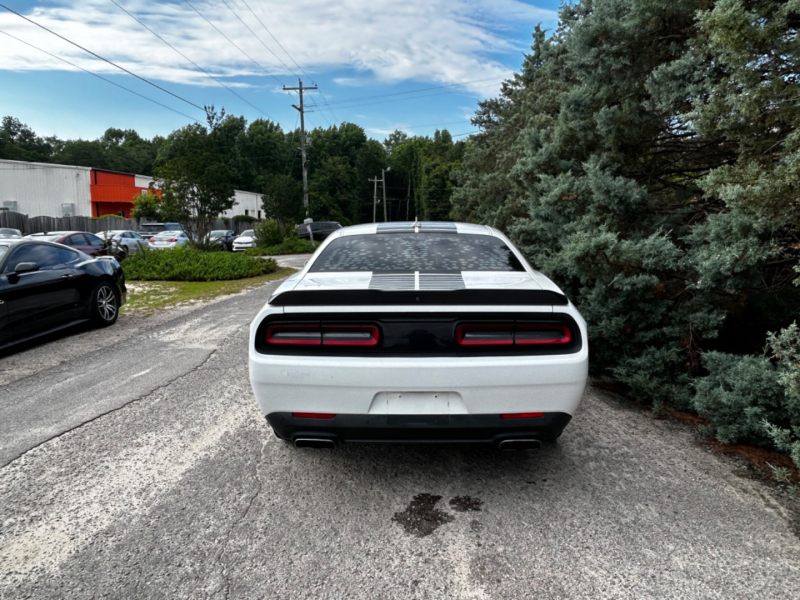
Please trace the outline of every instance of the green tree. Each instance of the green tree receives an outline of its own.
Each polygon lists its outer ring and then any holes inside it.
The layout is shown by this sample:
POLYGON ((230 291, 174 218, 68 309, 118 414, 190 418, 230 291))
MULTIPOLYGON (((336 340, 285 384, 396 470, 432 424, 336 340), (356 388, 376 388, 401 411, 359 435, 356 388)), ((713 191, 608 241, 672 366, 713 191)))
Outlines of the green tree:
POLYGON ((206 239, 215 219, 224 211, 234 207, 233 175, 230 171, 228 161, 217 136, 227 132, 220 127, 226 122, 224 110, 218 114, 211 107, 208 111, 208 127, 196 124, 186 126, 170 134, 160 149, 157 159, 155 173, 163 194, 163 203, 175 208, 175 218, 197 242, 206 239))

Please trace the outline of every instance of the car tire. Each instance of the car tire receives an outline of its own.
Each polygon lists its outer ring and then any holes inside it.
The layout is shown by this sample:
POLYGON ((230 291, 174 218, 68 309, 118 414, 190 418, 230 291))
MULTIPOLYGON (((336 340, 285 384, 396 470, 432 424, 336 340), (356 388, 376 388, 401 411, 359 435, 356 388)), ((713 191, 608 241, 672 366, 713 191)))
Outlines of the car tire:
POLYGON ((90 314, 92 323, 96 326, 101 327, 106 327, 114 324, 118 317, 120 305, 117 292, 112 284, 108 282, 103 282, 98 285, 92 293, 91 298, 90 314))

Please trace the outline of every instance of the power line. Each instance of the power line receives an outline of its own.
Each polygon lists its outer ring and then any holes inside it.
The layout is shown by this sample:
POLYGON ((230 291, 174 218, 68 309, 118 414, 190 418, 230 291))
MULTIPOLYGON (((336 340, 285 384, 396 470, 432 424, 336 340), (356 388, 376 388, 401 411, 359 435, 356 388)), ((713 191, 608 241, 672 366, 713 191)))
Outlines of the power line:
POLYGON ((347 105, 342 106, 342 105, 337 106, 337 109, 342 108, 359 108, 367 106, 404 101, 416 100, 434 96, 444 95, 456 93, 459 91, 457 90, 452 90, 450 91, 440 92, 418 96, 403 98, 396 98, 388 100, 380 100, 375 102, 347 105))
POLYGON ((173 108, 159 102, 149 97, 135 91, 100 75, 77 65, 67 60, 36 46, 0 29, 1 33, 17 41, 46 54, 75 68, 85 72, 124 90, 187 118, 201 124, 202 122, 173 108))
POLYGON ((168 46, 185 59, 216 82, 221 86, 271 120, 272 117, 240 95, 192 60, 138 18, 123 7, 115 0, 109 0, 120 9, 168 46))
POLYGON ((184 0, 185 3, 227 40, 251 61, 264 71, 267 75, 275 80, 282 85, 284 84, 274 75, 254 59, 232 40, 207 18, 187 0, 184 0))
POLYGON ((311 76, 306 73, 303 69, 297 62, 282 45, 279 41, 266 26, 252 9, 249 5, 246 0, 242 0, 243 3, 261 25, 278 45, 297 67, 303 74, 311 80, 312 84, 316 86, 316 83, 311 76))
POLYGON ((331 100, 329 104, 338 104, 379 98, 391 96, 412 94, 420 92, 452 87, 462 86, 474 83, 484 82, 492 80, 499 82, 505 81, 493 78, 487 78, 458 83, 448 84, 413 90, 369 96, 355 97, 347 99, 335 100, 331 100))
POLYGON ((205 112, 205 108, 198 105, 160 86, 137 74, 111 61, 65 37, 33 20, 15 11, 4 4, 0 4, 1 7, 27 21, 90 54, 107 63, 168 94, 200 110, 205 112))
MULTIPOLYGON (((234 14, 234 15, 262 45, 285 67, 292 75, 297 76, 288 65, 287 66, 279 56, 270 48, 266 44, 247 24, 233 9, 226 0, 222 0, 223 4, 228 8, 230 12, 234 14)), ((285 85, 282 81, 281 85, 285 85)))

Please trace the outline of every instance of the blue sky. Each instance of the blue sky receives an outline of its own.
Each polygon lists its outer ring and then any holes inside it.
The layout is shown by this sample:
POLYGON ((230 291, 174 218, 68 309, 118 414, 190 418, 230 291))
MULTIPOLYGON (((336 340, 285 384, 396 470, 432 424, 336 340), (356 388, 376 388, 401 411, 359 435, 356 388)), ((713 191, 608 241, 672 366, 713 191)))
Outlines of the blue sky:
MULTIPOLYGON (((290 107, 298 99, 281 90, 282 85, 296 86, 299 75, 306 85, 317 83, 320 91, 307 95, 311 105, 306 128, 350 121, 363 126, 370 136, 380 140, 396 128, 424 136, 444 127, 454 134, 475 130, 468 122, 479 99, 495 95, 502 80, 520 66, 523 53, 529 50, 532 30, 538 22, 550 30, 556 27, 558 0, 412 0, 392 1, 370 0, 176 0, 159 2, 151 0, 0 0, 12 9, 199 106, 211 104, 251 120, 267 115, 288 130, 295 128, 298 112, 290 107), (242 97, 245 102, 214 81, 121 10, 115 2, 139 19, 180 51, 242 97), (204 17, 229 37, 239 49, 214 29, 204 17)), ((204 116, 202 111, 144 83, 9 12, 0 7, 0 30, 186 115, 180 115, 75 68, 0 32, 0 115, 14 115, 42 135, 89 139, 98 137, 107 127, 132 128, 147 137, 164 134, 204 116)))

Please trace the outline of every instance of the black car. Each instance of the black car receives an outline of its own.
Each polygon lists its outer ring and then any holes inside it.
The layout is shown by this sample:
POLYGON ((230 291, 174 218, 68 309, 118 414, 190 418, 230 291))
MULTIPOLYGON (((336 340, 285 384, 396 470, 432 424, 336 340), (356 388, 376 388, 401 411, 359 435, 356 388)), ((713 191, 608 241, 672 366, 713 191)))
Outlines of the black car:
POLYGON ((233 247, 233 240, 238 236, 233 230, 214 230, 210 232, 209 239, 210 243, 218 244, 223 250, 232 251, 233 247))
POLYGON ((113 258, 93 258, 78 250, 60 244, 28 239, 0 239, 0 349, 35 337, 87 321, 102 327, 116 323, 120 306, 125 302, 127 293, 123 271, 113 258))
POLYGON ((341 224, 337 222, 321 221, 319 222, 314 222, 307 225, 303 224, 297 226, 297 233, 299 238, 309 240, 310 236, 308 229, 308 225, 310 225, 310 226, 314 241, 321 241, 327 238, 332 233, 337 230, 342 228, 341 224))

